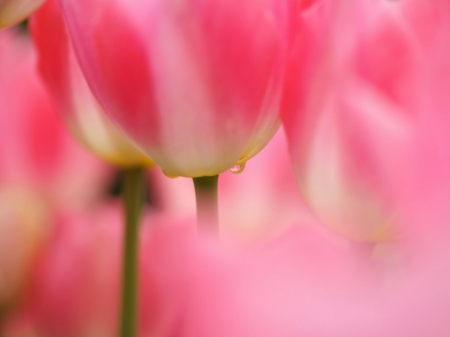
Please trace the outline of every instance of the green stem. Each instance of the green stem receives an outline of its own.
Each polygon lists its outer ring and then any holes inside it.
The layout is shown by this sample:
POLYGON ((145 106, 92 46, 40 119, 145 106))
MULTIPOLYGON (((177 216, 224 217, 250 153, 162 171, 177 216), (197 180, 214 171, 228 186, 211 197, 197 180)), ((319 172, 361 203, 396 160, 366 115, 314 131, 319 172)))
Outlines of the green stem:
POLYGON ((218 189, 218 174, 217 176, 193 178, 196 196, 197 212, 197 219, 198 227, 202 229, 211 229, 214 231, 218 231, 219 226, 218 217, 218 197, 217 193, 218 189))
POLYGON ((123 252, 122 298, 121 319, 121 337, 132 337, 136 336, 137 326, 137 311, 138 269, 138 254, 139 232, 139 223, 144 201, 144 169, 140 167, 134 168, 126 169, 124 173, 124 188, 123 192, 125 212, 125 232, 123 252))

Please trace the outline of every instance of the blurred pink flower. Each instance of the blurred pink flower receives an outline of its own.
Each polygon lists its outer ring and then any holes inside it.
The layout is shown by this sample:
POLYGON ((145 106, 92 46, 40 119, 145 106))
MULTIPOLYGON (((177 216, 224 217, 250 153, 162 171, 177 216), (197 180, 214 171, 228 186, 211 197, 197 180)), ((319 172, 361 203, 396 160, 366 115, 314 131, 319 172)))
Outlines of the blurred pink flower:
MULTIPOLYGON (((67 213, 58 219, 55 228, 35 263, 26 294, 15 310, 7 316, 4 325, 4 335, 8 337, 29 335, 51 337, 66 337, 115 336, 119 327, 118 323, 122 234, 122 217, 120 207, 104 207, 94 214, 67 213)), ((192 244, 195 237, 195 223, 181 223, 166 219, 164 216, 147 214, 141 226, 141 244, 139 280, 140 295, 139 300, 139 336, 166 336, 173 330, 181 308, 183 293, 177 289, 179 280, 172 280, 171 277, 177 274, 183 265, 182 255, 192 244), (153 260, 150 256, 156 249, 157 253, 153 260)))
POLYGON ((30 27, 38 53, 38 65, 42 76, 59 109, 62 118, 72 133, 82 144, 107 161, 120 166, 150 165, 151 161, 138 150, 115 126, 106 115, 92 94, 82 74, 66 32, 65 25, 62 19, 57 0, 49 0, 32 16, 30 27))
MULTIPOLYGON (((366 257, 364 251, 348 245, 343 241, 327 239, 308 227, 291 229, 276 239, 264 244, 230 245, 205 237, 195 238, 195 223, 176 224, 161 217, 149 216, 141 231, 140 296, 140 336, 215 336, 219 337, 324 336, 417 336, 430 335, 444 337, 450 330, 446 317, 450 305, 448 264, 450 260, 447 245, 439 241, 425 255, 422 251, 403 257, 400 245, 382 246, 366 257)), ((120 256, 120 214, 113 210, 105 210, 94 218, 72 215, 63 219, 36 267, 30 296, 20 309, 5 324, 7 337, 24 336, 18 333, 25 331, 35 336, 112 336, 116 332, 118 304, 117 297, 120 256)))
POLYGON ((27 36, 14 29, 0 31, 0 121, 2 128, 0 135, 0 294, 0 307, 9 306, 17 299, 28 275, 30 267, 46 236, 56 209, 66 208, 85 209, 97 198, 98 191, 91 188, 100 184, 105 168, 79 148, 70 138, 59 124, 52 106, 34 68, 34 52, 27 36))
POLYGON ((292 37, 292 29, 295 15, 294 0, 249 0, 244 3, 236 0, 206 1, 202 0, 134 2, 119 0, 74 1, 65 0, 60 2, 67 22, 68 30, 88 82, 105 110, 124 131, 169 176, 183 176, 192 177, 216 175, 236 166, 241 167, 267 144, 279 127, 278 108, 286 60, 292 37))
POLYGON ((94 187, 100 183, 104 174, 104 167, 72 140, 57 118, 57 114, 38 76, 35 66, 35 54, 32 44, 27 35, 14 30, 9 30, 1 32, 0 47, 2 54, 0 61, 1 72, 0 77, 0 121, 4 131, 0 135, 0 180, 2 189, 13 185, 35 190, 51 203, 76 205, 90 203, 94 189, 85 186, 94 187))
POLYGON ((168 255, 178 256, 178 269, 169 268, 170 263, 159 261, 159 277, 165 274, 164 283, 172 286, 177 292, 162 293, 168 301, 174 302, 173 296, 180 296, 181 301, 178 319, 172 323, 175 336, 191 337, 216 336, 268 337, 275 336, 291 337, 312 336, 334 337, 341 336, 447 336, 450 332, 447 313, 450 308, 449 276, 448 230, 445 245, 436 241, 436 246, 429 249, 427 254, 418 253, 405 257, 400 246, 380 246, 372 253, 366 256, 349 246, 327 240, 313 231, 296 228, 274 241, 261 247, 228 247, 216 242, 202 242, 185 246, 178 244, 182 251, 175 254, 172 246, 161 240, 149 256, 157 260, 168 255))
POLYGON ((418 127, 412 96, 420 95, 420 73, 418 69, 421 58, 410 27, 402 18, 399 8, 401 2, 370 1, 322 1, 303 16, 303 22, 289 68, 283 103, 283 121, 288 136, 291 155, 297 179, 302 193, 309 206, 328 226, 336 231, 359 241, 382 241, 396 239, 400 235, 396 217, 399 205, 412 176, 413 153, 416 146, 418 127))
POLYGON ((59 219, 56 227, 39 258, 32 275, 33 281, 28 284, 27 295, 24 299, 18 321, 9 328, 12 334, 15 329, 23 329, 24 325, 38 336, 113 336, 116 327, 119 289, 120 235, 119 217, 113 222, 110 216, 107 222, 98 220, 94 223, 88 220, 86 216, 72 215, 59 219))

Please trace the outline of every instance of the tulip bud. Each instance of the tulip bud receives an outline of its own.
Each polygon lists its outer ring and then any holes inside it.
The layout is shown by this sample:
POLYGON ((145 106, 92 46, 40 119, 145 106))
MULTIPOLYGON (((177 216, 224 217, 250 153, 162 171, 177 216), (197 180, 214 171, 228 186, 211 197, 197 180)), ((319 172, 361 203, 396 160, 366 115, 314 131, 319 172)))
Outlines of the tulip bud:
POLYGON ((30 26, 39 55, 38 65, 42 76, 49 90, 53 96, 64 121, 74 136, 85 146, 100 157, 111 163, 124 167, 151 164, 150 160, 128 140, 126 136, 120 132, 104 112, 91 92, 80 69, 66 32, 57 1, 49 0, 40 8, 32 18, 30 26))
POLYGON ((401 197, 404 193, 408 174, 414 131, 414 118, 410 108, 413 103, 411 95, 417 83, 415 69, 419 59, 414 51, 414 46, 396 11, 396 3, 349 0, 325 5, 330 7, 318 9, 322 14, 312 15, 311 21, 306 21, 294 52, 285 91, 282 116, 289 140, 291 155, 297 179, 304 197, 313 211, 332 229, 351 238, 361 241, 383 241, 392 239, 397 236, 396 216, 401 197))
POLYGON ((62 0, 61 6, 83 70, 91 87, 105 110, 127 135, 170 176, 198 177, 216 175, 231 168, 238 173, 243 168, 246 161, 260 151, 271 139, 279 127, 278 109, 286 60, 291 39, 292 19, 295 15, 295 2, 288 0, 249 0, 244 2, 236 0, 133 1, 111 0, 62 0))

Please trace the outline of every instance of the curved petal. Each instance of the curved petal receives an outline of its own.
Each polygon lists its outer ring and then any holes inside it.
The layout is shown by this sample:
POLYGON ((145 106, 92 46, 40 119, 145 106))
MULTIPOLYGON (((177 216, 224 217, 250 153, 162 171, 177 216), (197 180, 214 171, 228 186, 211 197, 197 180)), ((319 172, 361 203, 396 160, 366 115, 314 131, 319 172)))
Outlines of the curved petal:
POLYGON ((128 135, 170 176, 191 176, 214 175, 224 171, 256 154, 273 136, 278 126, 278 108, 281 86, 289 44, 287 34, 292 18, 287 1, 246 1, 244 5, 240 2, 223 0, 211 2, 203 0, 133 2, 117 1, 82 1, 60 0, 83 69, 94 92, 107 112, 128 135), (120 47, 126 43, 127 48, 120 47))
POLYGON ((31 19, 31 29, 39 54, 38 65, 42 75, 56 102, 65 122, 77 139, 96 154, 110 162, 122 166, 148 165, 152 162, 136 148, 113 124, 106 115, 92 94, 79 67, 70 42, 66 33, 66 29, 60 13, 59 6, 56 0, 48 0, 31 19))

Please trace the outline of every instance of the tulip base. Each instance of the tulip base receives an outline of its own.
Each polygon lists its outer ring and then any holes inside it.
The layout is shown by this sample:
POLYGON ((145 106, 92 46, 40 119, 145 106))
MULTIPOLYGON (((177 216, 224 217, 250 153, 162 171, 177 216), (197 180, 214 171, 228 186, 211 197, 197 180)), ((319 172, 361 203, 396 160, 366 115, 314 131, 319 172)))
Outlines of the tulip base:
POLYGON ((132 337, 136 336, 137 326, 137 309, 138 271, 138 254, 139 232, 139 224, 144 202, 144 169, 140 167, 127 169, 124 172, 124 188, 123 192, 125 213, 125 230, 123 251, 122 290, 122 299, 120 337, 132 337))
POLYGON ((202 230, 210 230, 218 232, 218 179, 218 175, 214 176, 193 178, 196 196, 197 212, 197 220, 198 228, 202 230))

